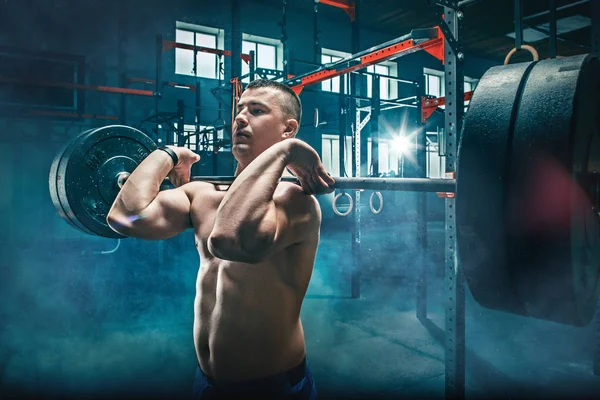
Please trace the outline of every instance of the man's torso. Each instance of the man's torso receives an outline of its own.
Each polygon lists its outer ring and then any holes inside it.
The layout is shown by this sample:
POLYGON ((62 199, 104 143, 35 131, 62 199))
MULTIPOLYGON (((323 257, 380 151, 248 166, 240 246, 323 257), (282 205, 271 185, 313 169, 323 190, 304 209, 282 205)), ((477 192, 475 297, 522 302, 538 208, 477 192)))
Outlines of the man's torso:
MULTIPOLYGON (((216 212, 226 192, 216 190, 214 186, 198 182, 198 190, 193 189, 191 215, 201 264, 197 279, 197 291, 195 303, 194 340, 200 366, 206 374, 218 380, 239 381, 255 379, 276 374, 290 369, 299 364, 305 356, 304 337, 299 315, 302 301, 311 277, 318 241, 318 234, 313 242, 296 244, 257 264, 248 264, 224 260, 214 257, 208 250, 207 242, 214 225, 216 212)), ((280 183, 278 190, 287 183, 280 183)))

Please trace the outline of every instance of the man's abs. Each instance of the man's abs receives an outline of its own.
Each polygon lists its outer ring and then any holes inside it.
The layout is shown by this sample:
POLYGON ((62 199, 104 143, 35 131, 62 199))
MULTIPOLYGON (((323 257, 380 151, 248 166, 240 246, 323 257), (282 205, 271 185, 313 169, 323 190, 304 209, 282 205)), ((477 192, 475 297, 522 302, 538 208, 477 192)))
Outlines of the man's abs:
POLYGON ((200 366, 205 373, 215 379, 227 381, 240 381, 256 379, 276 374, 290 369, 299 364, 305 356, 304 336, 299 316, 304 291, 295 290, 283 281, 280 271, 268 263, 253 265, 242 264, 213 259, 200 268, 197 283, 197 294, 195 304, 194 341, 200 366))

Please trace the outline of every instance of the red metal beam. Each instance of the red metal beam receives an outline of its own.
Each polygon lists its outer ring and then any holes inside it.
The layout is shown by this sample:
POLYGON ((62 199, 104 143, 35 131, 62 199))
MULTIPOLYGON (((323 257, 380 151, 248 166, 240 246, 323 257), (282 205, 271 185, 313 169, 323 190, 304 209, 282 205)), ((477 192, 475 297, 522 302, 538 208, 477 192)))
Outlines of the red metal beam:
POLYGON ((417 51, 424 50, 433 55, 443 58, 444 48, 444 40, 443 35, 439 27, 436 27, 437 33, 437 37, 415 45, 413 39, 409 39, 372 52, 356 58, 356 63, 346 68, 340 69, 321 70, 308 75, 301 78, 301 83, 290 86, 295 93, 299 95, 304 87, 324 81, 328 79, 353 72, 395 57, 411 54, 417 51))
MULTIPOLYGON (((165 52, 173 48, 177 48, 208 53, 225 56, 231 56, 232 54, 230 50, 223 50, 203 47, 180 43, 172 41, 163 40, 162 50, 165 52)), ((249 63, 251 59, 251 55, 242 53, 240 54, 240 58, 247 63, 249 63)))
POLYGON ((320 3, 324 4, 343 9, 347 13, 351 20, 351 21, 355 21, 356 17, 355 2, 351 0, 319 0, 320 3))
POLYGON ((124 94, 145 96, 152 97, 156 94, 152 91, 105 86, 84 85, 61 82, 47 81, 31 81, 9 78, 0 77, 0 83, 15 84, 29 86, 36 86, 59 87, 77 90, 84 90, 106 92, 124 94))
MULTIPOLYGON (((428 118, 433 114, 438 107, 445 105, 445 97, 435 98, 431 98, 424 96, 421 98, 422 104, 422 122, 425 123, 428 118)), ((464 92, 464 101, 468 101, 471 100, 474 91, 464 92)))
MULTIPOLYGON (((188 89, 193 91, 197 90, 195 85, 175 82, 170 82, 164 81, 163 84, 165 86, 179 87, 188 89)), ((128 82, 135 83, 141 83, 155 85, 156 81, 151 79, 141 78, 130 77, 129 79, 128 77, 128 82)))

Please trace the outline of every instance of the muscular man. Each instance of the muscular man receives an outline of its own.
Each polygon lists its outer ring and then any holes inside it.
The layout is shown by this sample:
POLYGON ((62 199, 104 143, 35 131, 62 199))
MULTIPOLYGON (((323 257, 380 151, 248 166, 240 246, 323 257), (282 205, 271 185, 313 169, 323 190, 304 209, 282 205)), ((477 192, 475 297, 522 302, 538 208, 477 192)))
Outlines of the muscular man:
POLYGON ((316 398, 314 383, 305 361, 306 353, 300 310, 312 273, 319 240, 321 214, 318 202, 312 195, 332 192, 333 179, 327 174, 315 150, 295 137, 301 118, 301 101, 287 86, 269 80, 258 80, 249 84, 240 99, 232 131, 232 151, 238 163, 233 184, 224 192, 205 182, 190 182, 190 168, 200 157, 187 148, 175 147, 154 151, 132 172, 115 201, 108 216, 110 227, 123 235, 146 239, 167 239, 193 227, 201 263, 198 275, 195 305, 194 340, 198 361, 194 390, 200 398, 236 397, 273 398, 316 398), (280 181, 287 168, 300 180, 302 186, 280 181), (159 192, 160 183, 168 176, 177 188, 159 192))

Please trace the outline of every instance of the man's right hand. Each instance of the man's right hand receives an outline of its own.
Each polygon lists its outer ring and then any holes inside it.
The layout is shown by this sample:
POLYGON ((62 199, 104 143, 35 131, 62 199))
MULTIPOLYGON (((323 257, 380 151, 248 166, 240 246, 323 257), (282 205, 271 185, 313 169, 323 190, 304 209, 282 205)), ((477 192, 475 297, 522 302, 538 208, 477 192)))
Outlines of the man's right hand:
POLYGON ((309 145, 305 142, 297 139, 286 139, 289 148, 288 159, 288 168, 298 179, 305 193, 310 194, 325 194, 333 192, 335 181, 332 177, 328 175, 322 162, 317 152, 309 145))
POLYGON ((175 152, 178 158, 178 164, 169 172, 168 177, 172 184, 176 187, 182 186, 190 181, 191 171, 191 166, 200 160, 200 156, 189 149, 185 147, 167 146, 175 152))

